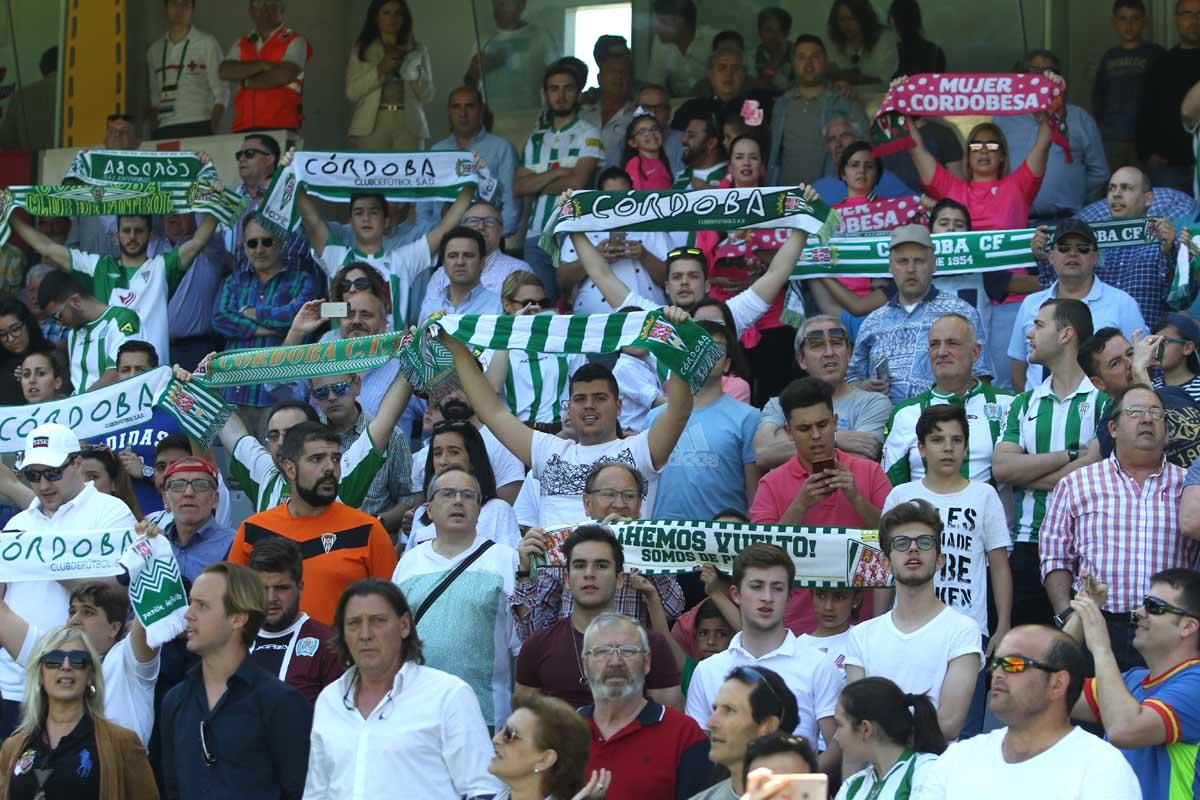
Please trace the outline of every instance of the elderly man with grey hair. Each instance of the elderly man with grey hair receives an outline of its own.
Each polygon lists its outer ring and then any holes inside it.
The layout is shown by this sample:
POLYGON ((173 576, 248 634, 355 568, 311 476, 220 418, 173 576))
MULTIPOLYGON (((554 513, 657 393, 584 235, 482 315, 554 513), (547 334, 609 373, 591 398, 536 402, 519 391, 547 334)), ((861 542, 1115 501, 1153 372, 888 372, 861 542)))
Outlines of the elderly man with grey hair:
POLYGON ((511 689, 513 682, 513 660, 519 649, 514 617, 518 603, 513 598, 519 559, 514 548, 497 543, 477 530, 481 498, 480 485, 475 477, 463 467, 449 466, 433 479, 429 488, 428 512, 435 527, 436 537, 407 551, 391 576, 414 607, 414 626, 423 644, 424 664, 461 678, 473 688, 488 726, 499 727, 511 712, 511 689))
MULTIPOLYGON (((833 404, 838 420, 835 442, 838 449, 874 460, 879 458, 886 424, 892 413, 892 403, 885 394, 863 390, 847 383, 845 379, 851 351, 851 341, 845 325, 829 315, 816 315, 806 319, 796 334, 795 349, 797 365, 808 375, 829 384, 834 389, 833 404)), ((763 407, 754 440, 756 463, 761 470, 770 470, 784 463, 795 455, 795 444, 786 431, 786 422, 778 397, 774 397, 763 407)))
POLYGON ((591 621, 583 634, 583 666, 594 703, 578 710, 588 720, 592 735, 587 771, 608 769, 613 776, 607 797, 689 798, 708 786, 708 738, 695 721, 679 711, 645 698, 644 685, 651 666, 650 640, 645 630, 637 621, 613 612, 602 612, 591 621))

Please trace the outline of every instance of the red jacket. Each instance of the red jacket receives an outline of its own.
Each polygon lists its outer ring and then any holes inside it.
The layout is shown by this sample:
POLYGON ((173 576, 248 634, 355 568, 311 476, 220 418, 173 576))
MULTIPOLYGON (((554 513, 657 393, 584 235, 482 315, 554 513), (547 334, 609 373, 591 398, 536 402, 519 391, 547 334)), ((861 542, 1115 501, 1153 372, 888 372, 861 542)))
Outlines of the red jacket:
MULTIPOLYGON (((235 114, 232 128, 234 132, 256 129, 277 129, 299 130, 303 118, 302 107, 303 69, 296 80, 286 85, 270 89, 241 88, 235 93, 234 104, 235 114)), ((260 46, 258 36, 254 34, 243 37, 239 42, 239 57, 242 62, 263 61, 277 64, 282 62, 289 46, 298 35, 295 31, 281 26, 260 46)), ((311 59, 312 47, 306 41, 306 60, 311 59)))

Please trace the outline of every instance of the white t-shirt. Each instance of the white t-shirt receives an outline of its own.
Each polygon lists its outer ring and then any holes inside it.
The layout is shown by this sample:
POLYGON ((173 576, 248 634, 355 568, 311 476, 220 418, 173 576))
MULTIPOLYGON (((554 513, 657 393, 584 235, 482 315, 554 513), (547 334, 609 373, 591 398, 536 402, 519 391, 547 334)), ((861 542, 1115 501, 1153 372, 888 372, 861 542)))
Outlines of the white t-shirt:
POLYGON ((880 676, 893 680, 905 693, 928 694, 935 706, 939 705, 942 686, 950 661, 960 656, 971 654, 982 657, 981 637, 976 624, 971 618, 951 608, 945 608, 939 615, 914 632, 904 633, 897 629, 893 621, 894 610, 853 627, 844 664, 863 668, 867 677, 880 676))
MULTIPOLYGON (((513 659, 520 647, 509 599, 514 591, 518 557, 516 551, 505 545, 495 544, 472 563, 426 611, 418 627, 421 638, 425 665, 456 675, 468 683, 477 694, 485 722, 498 727, 510 714, 513 679, 513 659)), ((474 544, 453 558, 444 557, 433 551, 433 542, 426 542, 406 552, 395 569, 392 579, 403 591, 413 609, 418 609, 429 594, 455 566, 482 545, 485 539, 477 536, 474 544)))
POLYGON ((1002 744, 1008 729, 1002 728, 952 744, 926 772, 921 790, 912 795, 912 800, 1011 800, 1015 797, 1035 797, 1039 800, 1134 800, 1143 796, 1135 773, 1119 750, 1107 742, 1077 727, 1049 749, 1030 759, 1017 763, 1006 763, 1002 751, 1002 744))
MULTIPOLYGON (((16 514, 5 527, 7 531, 90 530, 103 529, 113 531, 132 529, 137 522, 127 505, 117 498, 96 491, 93 483, 88 482, 76 497, 60 506, 51 518, 42 513, 40 500, 36 498, 27 509, 16 514)), ((32 627, 44 631, 66 623, 69 604, 69 590, 56 581, 23 581, 9 584, 5 598, 9 607, 32 627)), ((0 649, 0 693, 5 700, 21 701, 24 696, 24 671, 6 652, 0 649)))
POLYGON ((646 495, 643 499, 643 507, 652 509, 660 471, 653 466, 646 431, 631 437, 594 445, 583 445, 534 430, 531 449, 532 457, 531 473, 540 483, 540 516, 539 523, 542 527, 581 522, 588 519, 582 501, 585 480, 593 465, 599 462, 623 462, 637 469, 646 479, 646 495))
POLYGON ((938 509, 944 525, 941 547, 945 558, 944 567, 935 578, 935 589, 940 600, 975 620, 982 635, 987 636, 988 552, 998 549, 1006 549, 1011 546, 1011 534, 1003 504, 993 486, 972 480, 965 489, 955 493, 939 494, 926 487, 922 479, 895 486, 886 499, 882 511, 886 512, 896 505, 917 498, 926 500, 938 509))
POLYGON ((535 527, 540 525, 541 513, 541 483, 529 472, 524 479, 514 505, 514 511, 520 526, 529 527, 535 527))
POLYGON ((619 417, 619 422, 622 428, 640 432, 646 429, 648 413, 658 399, 664 395, 655 366, 648 360, 642 360, 626 353, 620 353, 612 371, 618 386, 622 405, 619 417))
POLYGON ((852 626, 844 632, 826 637, 818 637, 810 633, 803 634, 798 637, 800 641, 826 654, 830 662, 835 668, 844 672, 846 654, 849 648, 849 642, 852 626))
MULTIPOLYGON (((148 745, 154 722, 154 702, 155 686, 160 668, 160 659, 157 653, 151 661, 143 663, 137 661, 130 639, 127 635, 115 643, 102 660, 102 674, 104 686, 104 713, 108 720, 135 732, 144 746, 148 745)), ((16 662, 22 669, 28 665, 30 657, 44 631, 31 624, 16 662)))
MULTIPOLYGON (((521 461, 508 450, 487 428, 478 428, 484 443, 494 475, 497 488, 523 480, 525 476, 525 468, 521 461)), ((415 491, 423 491, 426 464, 430 448, 426 445, 412 456, 412 485, 415 491)))
MULTIPOLYGON (((476 526, 479 536, 516 549, 519 545, 521 537, 516 515, 511 505, 499 498, 493 498, 482 506, 476 526)), ((411 548, 433 539, 436 534, 434 523, 424 524, 421 520, 427 509, 427 504, 423 504, 415 510, 410 535, 405 547, 411 548)))
MULTIPOLYGON (((662 287, 655 282, 641 263, 631 258, 625 258, 609 264, 614 273, 634 293, 655 301, 655 308, 663 305, 668 301, 662 287)), ((573 309, 575 314, 607 314, 612 310, 591 278, 586 277, 579 285, 573 309)), ((672 249, 668 234, 657 232, 627 232, 625 240, 640 242, 645 250, 661 260, 665 260, 667 254, 672 249)), ((561 247, 560 257, 561 263, 571 263, 579 259, 571 239, 566 237, 561 247)), ((593 232, 586 234, 590 241, 597 246, 611 237, 610 232, 593 232)))
POLYGON ((715 697, 730 671, 739 666, 759 666, 777 672, 795 696, 798 708, 798 723, 794 732, 813 742, 817 741, 819 720, 834 716, 838 699, 846 676, 832 667, 824 654, 798 639, 788 630, 783 643, 775 650, 757 658, 742 647, 742 633, 735 634, 726 650, 703 660, 695 667, 688 690, 685 712, 706 730, 715 697))

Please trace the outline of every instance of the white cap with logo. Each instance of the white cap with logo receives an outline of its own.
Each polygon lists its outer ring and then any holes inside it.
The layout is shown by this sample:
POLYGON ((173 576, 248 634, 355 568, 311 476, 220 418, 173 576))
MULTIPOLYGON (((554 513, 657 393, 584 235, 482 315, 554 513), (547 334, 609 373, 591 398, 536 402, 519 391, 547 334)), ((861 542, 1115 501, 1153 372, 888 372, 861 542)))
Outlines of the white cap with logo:
POLYGON ((82 451, 79 439, 71 429, 59 423, 45 423, 34 428, 26 437, 23 459, 18 468, 22 469, 28 466, 59 467, 63 466, 71 455, 82 451))

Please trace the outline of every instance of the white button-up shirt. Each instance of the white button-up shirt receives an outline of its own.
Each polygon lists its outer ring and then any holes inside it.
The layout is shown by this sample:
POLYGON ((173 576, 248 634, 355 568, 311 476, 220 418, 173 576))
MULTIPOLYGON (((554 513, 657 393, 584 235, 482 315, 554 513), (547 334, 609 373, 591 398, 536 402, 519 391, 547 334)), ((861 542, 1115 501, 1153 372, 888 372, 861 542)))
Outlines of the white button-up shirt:
MULTIPOLYGON (((100 493, 89 481, 81 492, 48 516, 44 513, 40 499, 35 497, 30 506, 13 517, 6 526, 6 530, 37 531, 107 530, 116 531, 134 528, 136 520, 129 508, 118 498, 100 493)), ((26 620, 30 625, 43 631, 65 624, 69 603, 69 591, 56 581, 24 581, 9 584, 5 600, 12 610, 26 620)), ((24 670, 11 659, 7 652, 0 650, 0 691, 6 699, 21 700, 24 692, 24 670)))
POLYGON ((314 713, 304 800, 368 800, 400 794, 424 800, 450 800, 494 796, 503 785, 486 770, 494 751, 474 692, 466 682, 445 672, 406 661, 394 679, 393 688, 365 718, 354 704, 354 684, 358 670, 353 667, 319 694, 314 713))

